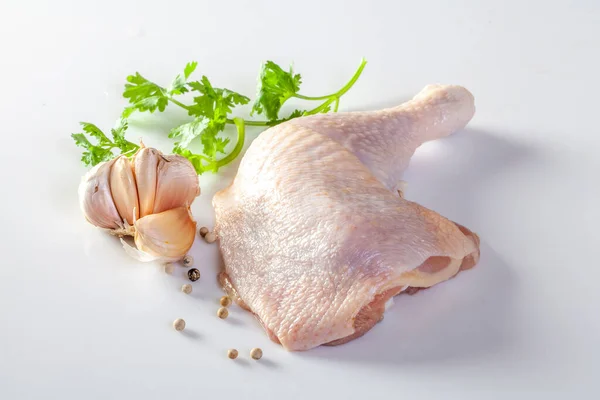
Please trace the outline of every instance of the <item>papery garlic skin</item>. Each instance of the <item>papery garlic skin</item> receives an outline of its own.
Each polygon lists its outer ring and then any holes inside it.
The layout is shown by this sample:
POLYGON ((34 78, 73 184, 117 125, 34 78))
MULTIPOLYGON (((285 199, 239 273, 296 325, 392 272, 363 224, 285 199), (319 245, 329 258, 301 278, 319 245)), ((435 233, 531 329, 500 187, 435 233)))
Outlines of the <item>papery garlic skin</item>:
POLYGON ((133 170, 136 180, 139 202, 139 216, 142 217, 153 213, 157 182, 157 170, 159 159, 161 155, 157 149, 143 147, 139 150, 133 161, 133 170))
POLYGON ((174 208, 184 206, 189 206, 200 193, 199 183, 197 174, 193 166, 186 158, 178 155, 168 155, 160 157, 158 164, 157 171, 157 185, 154 203, 153 214, 159 213, 174 208))
POLYGON ((86 219, 92 224, 101 228, 110 229, 118 229, 122 221, 112 197, 109 180, 112 168, 116 160, 112 160, 97 165, 88 172, 83 178, 80 184, 78 192, 79 192, 80 206, 86 219))
POLYGON ((119 156, 114 163, 110 175, 110 188, 113 200, 117 210, 122 219, 132 226, 139 217, 139 211, 138 192, 136 184, 136 180, 133 173, 132 165, 126 156, 119 156))
POLYGON ((165 261, 173 260, 177 260, 185 256, 193 244, 195 237, 196 223, 193 219, 187 207, 179 207, 156 214, 148 215, 135 222, 135 234, 134 238, 136 246, 138 250, 151 256, 158 257, 165 261))

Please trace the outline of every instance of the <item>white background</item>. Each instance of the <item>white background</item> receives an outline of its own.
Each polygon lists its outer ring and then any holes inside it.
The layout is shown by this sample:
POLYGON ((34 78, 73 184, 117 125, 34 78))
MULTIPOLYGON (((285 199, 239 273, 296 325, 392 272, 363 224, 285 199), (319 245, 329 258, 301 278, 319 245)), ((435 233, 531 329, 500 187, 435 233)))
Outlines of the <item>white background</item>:
MULTIPOLYGON (((599 244, 600 56, 600 4, 596 1, 267 1, 29 1, 3 0, 0 4, 0 108, 2 208, 2 259, 0 270, 0 399, 158 399, 175 398, 348 399, 352 398, 477 399, 553 399, 575 394, 584 399, 598 398, 600 320, 599 259, 592 246, 599 244), (374 109, 401 103, 429 83, 462 84, 475 94, 477 113, 467 129, 448 139, 424 146, 416 155, 407 174, 407 196, 478 232, 483 240, 480 266, 432 290, 400 298, 381 324, 363 338, 340 347, 291 354, 271 342, 250 315, 235 307, 225 322, 215 316, 220 291, 216 283, 217 247, 197 241, 191 251, 202 274, 191 297, 178 292, 184 269, 180 267, 169 277, 156 265, 139 264, 126 256, 117 241, 83 221, 75 191, 85 170, 69 134, 78 130, 78 121, 89 121, 109 130, 125 103, 120 95, 125 76, 136 71, 165 85, 191 60, 199 61, 199 73, 208 75, 215 83, 253 96, 260 62, 269 58, 285 66, 292 62, 305 80, 302 93, 315 96, 336 90, 351 76, 363 55, 370 61, 359 83, 342 99, 342 110, 374 109), (174 331, 170 324, 177 316, 187 319, 187 334, 174 331), (262 347, 265 357, 258 363, 248 359, 250 347, 262 347), (234 362, 225 357, 228 347, 240 349, 240 359, 234 362)), ((186 120, 185 113, 173 112, 136 122, 128 136, 169 151, 168 129, 186 120)), ((192 208, 200 225, 212 226, 211 196, 234 175, 237 164, 214 175, 201 176, 202 194, 192 208)))

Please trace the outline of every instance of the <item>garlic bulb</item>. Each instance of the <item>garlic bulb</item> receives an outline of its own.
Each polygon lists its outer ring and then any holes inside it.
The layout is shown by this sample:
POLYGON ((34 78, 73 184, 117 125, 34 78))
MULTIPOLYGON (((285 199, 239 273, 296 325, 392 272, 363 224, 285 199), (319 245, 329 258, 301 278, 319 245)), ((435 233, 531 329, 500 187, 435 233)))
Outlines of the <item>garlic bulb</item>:
POLYGON ((126 251, 135 258, 142 261, 162 260, 173 261, 182 258, 192 245, 195 237, 196 224, 189 210, 190 205, 200 192, 197 174, 189 161, 178 155, 164 155, 156 149, 142 147, 131 160, 124 156, 99 164, 87 173, 82 180, 79 189, 80 205, 87 220, 95 226, 110 230, 112 234, 119 236, 133 236, 136 249, 121 239, 126 251))

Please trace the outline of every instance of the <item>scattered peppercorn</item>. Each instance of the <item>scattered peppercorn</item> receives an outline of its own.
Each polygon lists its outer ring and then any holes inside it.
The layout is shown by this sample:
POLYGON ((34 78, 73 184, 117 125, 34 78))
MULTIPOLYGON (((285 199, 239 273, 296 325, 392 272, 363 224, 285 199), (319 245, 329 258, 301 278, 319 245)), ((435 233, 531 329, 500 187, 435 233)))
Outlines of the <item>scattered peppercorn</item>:
POLYGON ((180 290, 186 294, 190 294, 192 291, 192 285, 190 284, 183 284, 180 290))
POLYGON ((198 269, 194 268, 188 270, 187 274, 190 281, 191 280, 193 282, 198 281, 196 280, 200 279, 200 272, 198 269))
POLYGON ((180 318, 177 318, 173 323, 173 327, 178 331, 182 331, 185 327, 186 324, 184 320, 180 318))
POLYGON ((217 238, 215 233, 213 232, 208 232, 204 237, 204 238, 207 243, 211 243, 215 242, 217 238))
POLYGON ((231 300, 229 296, 224 296, 220 298, 220 305, 224 307, 228 307, 231 303, 231 300))
POLYGON ((258 360, 262 357, 263 353, 261 349, 259 348, 253 348, 250 353, 251 358, 255 359, 253 360, 258 360))
POLYGON ((220 308, 219 308, 217 312, 217 316, 222 319, 224 319, 228 317, 228 312, 227 308, 222 307, 220 308))
POLYGON ((172 263, 167 263, 164 265, 164 269, 165 273, 170 274, 172 274, 174 268, 172 263))
POLYGON ((188 254, 187 256, 186 254, 182 261, 184 267, 191 267, 193 264, 193 257, 188 254))
POLYGON ((229 349, 227 354, 230 359, 236 359, 238 356, 238 350, 234 349, 229 349))
POLYGON ((206 227, 201 227, 199 231, 199 235, 203 238, 209 233, 209 229, 206 227))

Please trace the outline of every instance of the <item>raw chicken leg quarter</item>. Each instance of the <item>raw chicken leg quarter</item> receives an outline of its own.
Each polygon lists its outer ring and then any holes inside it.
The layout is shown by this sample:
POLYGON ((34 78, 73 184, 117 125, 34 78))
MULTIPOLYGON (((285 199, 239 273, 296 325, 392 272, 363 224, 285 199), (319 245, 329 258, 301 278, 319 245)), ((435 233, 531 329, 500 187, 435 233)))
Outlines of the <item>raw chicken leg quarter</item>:
POLYGON ((424 142, 446 136, 465 126, 474 115, 474 99, 470 92, 459 86, 429 85, 410 101, 397 107, 378 111, 316 115, 292 120, 264 131, 250 146, 231 185, 215 195, 216 229, 225 266, 220 279, 226 290, 243 307, 255 314, 271 338, 289 350, 305 350, 324 344, 341 344, 363 335, 382 318, 386 302, 405 289, 426 288, 453 277, 461 270, 473 267, 479 259, 479 239, 475 233, 407 199, 396 189, 401 176, 416 148, 424 142))

